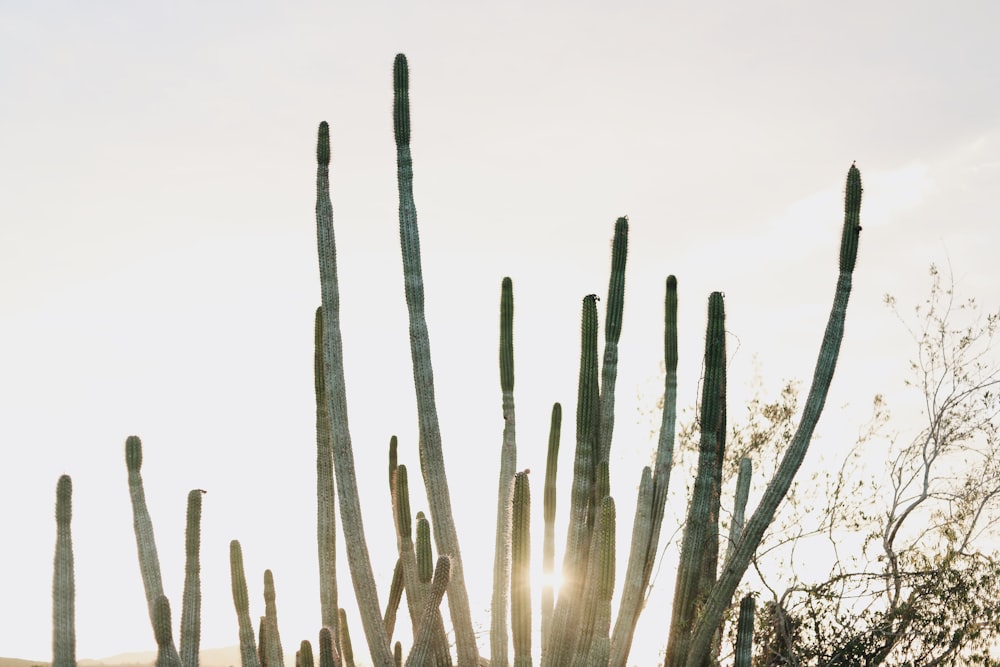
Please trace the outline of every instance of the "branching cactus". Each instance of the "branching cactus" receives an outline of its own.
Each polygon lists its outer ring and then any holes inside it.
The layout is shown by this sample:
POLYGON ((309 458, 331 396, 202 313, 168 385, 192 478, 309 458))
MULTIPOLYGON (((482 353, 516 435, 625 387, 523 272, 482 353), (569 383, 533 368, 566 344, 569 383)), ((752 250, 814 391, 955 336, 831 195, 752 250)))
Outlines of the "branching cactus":
POLYGON ((72 482, 69 475, 62 475, 58 480, 56 498, 56 518, 57 532, 54 563, 53 588, 53 667, 76 667, 75 606, 75 592, 74 563, 71 530, 72 506, 72 482))
MULTIPOLYGON (((407 60, 403 54, 397 54, 394 64, 394 102, 393 109, 394 131, 397 153, 397 177, 399 197, 399 217, 406 303, 408 310, 411 352, 418 413, 420 458, 438 552, 450 557, 450 580, 448 598, 454 631, 459 665, 473 667, 478 664, 478 649, 475 640, 458 539, 453 517, 449 489, 443 459, 441 433, 437 414, 429 338, 424 311, 424 294, 416 211, 413 194, 413 171, 410 144, 409 74, 407 60)), ((375 663, 389 664, 380 657, 375 663)))
POLYGON ((200 530, 203 490, 197 489, 189 491, 187 509, 185 579, 182 608, 180 641, 180 659, 183 667, 197 667, 199 663, 201 601, 200 576, 200 530))
POLYGON ((509 495, 516 465, 515 411, 514 406, 513 307, 512 280, 505 276, 501 287, 499 359, 504 426, 501 447, 493 581, 493 593, 491 607, 491 667, 506 667, 508 663, 508 640, 507 611, 511 553, 510 534, 510 514, 509 495))

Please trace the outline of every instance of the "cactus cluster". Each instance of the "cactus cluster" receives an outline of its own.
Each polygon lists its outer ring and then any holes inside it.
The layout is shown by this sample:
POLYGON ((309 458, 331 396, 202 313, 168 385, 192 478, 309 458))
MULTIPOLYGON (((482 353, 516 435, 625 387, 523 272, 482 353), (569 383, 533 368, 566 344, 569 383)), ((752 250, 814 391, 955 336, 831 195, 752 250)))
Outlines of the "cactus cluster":
MULTIPOLYGON (((604 326, 603 361, 599 355, 597 295, 583 297, 573 473, 560 590, 544 587, 539 602, 541 636, 534 642, 530 566, 530 472, 518 472, 514 405, 513 286, 509 277, 501 282, 499 368, 504 427, 500 447, 489 661, 478 653, 445 470, 426 320, 410 146, 409 75, 405 56, 395 59, 393 121, 397 152, 400 236, 419 427, 419 462, 429 511, 412 514, 407 465, 399 462, 398 440, 390 439, 388 475, 398 559, 385 606, 381 606, 366 542, 347 415, 336 252, 329 179, 329 125, 320 123, 317 141, 316 216, 322 302, 315 315, 314 366, 316 409, 317 528, 321 613, 317 646, 319 667, 354 665, 354 654, 345 611, 338 606, 338 581, 335 557, 336 507, 347 548, 349 572, 368 651, 375 665, 507 666, 511 647, 514 667, 533 665, 533 647, 540 651, 542 667, 569 665, 625 666, 657 553, 672 465, 677 411, 677 279, 666 278, 664 330, 664 405, 654 464, 642 469, 617 617, 611 618, 618 550, 616 506, 609 483, 619 342, 622 326, 629 220, 622 216, 615 224, 604 326), (401 642, 392 643, 404 594, 414 638, 404 664, 401 642), (446 593, 456 649, 453 656, 440 606, 446 593)), ((801 423, 758 507, 744 520, 752 466, 741 460, 732 525, 727 544, 719 539, 720 488, 726 437, 726 363, 724 298, 719 291, 709 295, 700 421, 701 430, 697 472, 682 541, 673 612, 662 624, 667 667, 705 667, 716 662, 722 621, 748 564, 803 458, 830 385, 839 350, 859 238, 860 174, 853 164, 848 173, 838 281, 833 306, 801 423)), ((185 580, 179 650, 174 646, 169 600, 164 596, 158 557, 141 477, 142 447, 139 437, 129 436, 125 449, 139 563, 161 666, 197 666, 200 619, 199 531, 203 491, 192 490, 188 498, 185 580)), ((264 613, 254 631, 240 542, 230 544, 231 581, 243 667, 284 667, 284 656, 278 631, 275 583, 271 570, 264 572, 264 613)), ((74 666, 73 569, 70 529, 70 478, 64 475, 57 487, 57 534, 53 596, 53 663, 58 667, 74 666)), ((555 566, 556 477, 563 411, 557 402, 553 406, 543 490, 543 570, 550 576, 555 566)), ((748 596, 740 602, 735 656, 737 666, 750 665, 754 600, 748 596)), ((311 641, 302 640, 295 655, 296 667, 314 667, 311 641)))

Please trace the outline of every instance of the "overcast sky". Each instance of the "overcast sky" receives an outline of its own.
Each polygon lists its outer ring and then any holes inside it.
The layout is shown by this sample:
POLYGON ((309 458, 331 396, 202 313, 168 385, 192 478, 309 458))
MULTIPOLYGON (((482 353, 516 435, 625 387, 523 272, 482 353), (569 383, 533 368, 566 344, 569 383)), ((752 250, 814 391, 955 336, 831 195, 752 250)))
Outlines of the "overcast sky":
MULTIPOLYGON (((909 354, 905 334, 880 302, 891 291, 905 307, 926 295, 928 264, 951 265, 960 291, 996 309, 1000 155, 1000 8, 985 2, 724 3, 691 8, 647 2, 452 3, 76 2, 0 2, 0 534, 0 656, 50 660, 54 488, 60 473, 73 475, 79 658, 155 648, 139 576, 123 452, 128 434, 145 441, 144 476, 168 595, 180 617, 186 493, 202 487, 203 648, 238 643, 228 572, 228 541, 243 542, 254 616, 263 613, 261 573, 273 569, 286 652, 318 631, 312 371, 312 315, 319 298, 314 225, 315 131, 322 119, 331 123, 333 207, 339 252, 348 406, 375 573, 384 598, 395 560, 385 471, 388 437, 400 435, 400 459, 416 471, 416 425, 398 244, 391 68, 397 51, 410 59, 415 194, 421 229, 429 323, 446 459, 473 609, 487 629, 497 466, 502 425, 496 354, 500 281, 507 274, 514 282, 519 468, 531 467, 539 501, 550 405, 564 403, 561 516, 568 500, 581 297, 605 293, 614 220, 628 214, 631 234, 613 466, 622 543, 628 539, 639 471, 652 452, 648 413, 658 396, 664 278, 679 277, 681 333, 680 404, 695 403, 707 294, 726 292, 732 412, 759 369, 767 386, 811 375, 835 282, 844 177, 855 159, 864 180, 863 235, 842 356, 820 432, 855 432, 875 391, 894 396, 909 354)), ((651 665, 665 642, 670 573, 661 576, 640 627, 634 660, 651 665)), ((341 557, 341 600, 351 589, 341 557)))

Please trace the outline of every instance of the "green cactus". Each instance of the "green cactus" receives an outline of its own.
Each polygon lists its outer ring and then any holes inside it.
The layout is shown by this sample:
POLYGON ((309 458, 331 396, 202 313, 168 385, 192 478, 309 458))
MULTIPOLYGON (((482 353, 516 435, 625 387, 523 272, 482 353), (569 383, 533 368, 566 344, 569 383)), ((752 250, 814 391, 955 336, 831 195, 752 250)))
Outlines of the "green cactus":
POLYGON ((354 653, 345 609, 341 608, 338 612, 340 629, 339 627, 341 645, 340 646, 340 651, 343 667, 355 667, 354 653))
POLYGON ((277 621, 276 594, 272 570, 266 569, 264 573, 264 584, 265 616, 267 620, 268 640, 268 662, 275 667, 284 667, 283 653, 277 621))
POLYGON ((331 427, 326 389, 323 350, 323 322, 322 307, 318 307, 315 314, 314 331, 314 388, 316 408, 316 447, 317 493, 317 535, 321 616, 321 624, 334 630, 334 641, 337 642, 337 612, 339 608, 336 569, 336 518, 331 427))
POLYGON ((514 667, 532 667, 531 649, 532 616, 531 611, 530 534, 530 490, 527 472, 517 472, 514 477, 511 498, 511 577, 510 581, 511 621, 514 651, 514 667))
POLYGON ((599 538, 599 563, 596 576, 596 592, 597 606, 593 629, 593 637, 585 665, 607 665, 610 658, 611 603, 614 590, 616 555, 616 510, 613 498, 607 495, 602 502, 599 523, 600 527, 599 538))
POLYGON ((509 580, 511 563, 510 522, 510 493, 516 465, 515 411, 514 406, 513 311, 512 280, 506 276, 502 281, 501 291, 499 359, 504 426, 502 439, 498 491, 493 580, 493 591, 491 605, 491 666, 502 667, 508 666, 508 636, 507 613, 509 580))
POLYGON ((605 344, 601 377, 599 451, 598 461, 608 461, 614 425, 615 391, 618 359, 618 344, 621 332, 624 301, 625 275, 628 239, 628 217, 619 217, 616 223, 612 247, 612 257, 605 320, 605 344))
POLYGON ((406 592, 407 608, 410 615, 413 632, 416 633, 416 623, 422 608, 423 588, 420 584, 418 561, 412 537, 412 524, 408 488, 408 469, 403 463, 394 468, 392 498, 398 552, 403 568, 403 584, 406 592))
POLYGON ((590 546, 590 532, 593 527, 593 512, 591 505, 597 456, 598 383, 596 294, 584 297, 582 313, 580 370, 578 389, 576 442, 569 526, 563 564, 562 585, 554 611, 543 664, 557 666, 567 664, 572 657, 573 641, 578 630, 583 581, 586 571, 590 546))
POLYGON ((180 657, 183 667, 199 667, 201 597, 200 584, 200 530, 203 490, 196 489, 189 492, 187 509, 185 579, 181 620, 180 643, 180 657))
POLYGON ((53 667, 76 667, 75 602, 74 562, 71 530, 72 508, 72 481, 70 476, 64 474, 58 480, 56 494, 56 520, 57 530, 53 573, 53 667))
MULTIPOLYGON (((451 572, 448 596, 459 664, 473 666, 478 663, 478 652, 473 629, 457 534, 455 527, 443 457, 440 427, 437 415, 429 338, 424 311, 424 296, 417 218, 412 186, 413 176, 410 140, 409 79, 406 57, 397 53, 394 64, 394 103, 393 108, 394 130, 397 152, 397 177, 399 197, 399 217, 406 303, 408 310, 412 364, 418 414, 420 458, 438 552, 449 555, 451 572)), ((378 659, 377 664, 388 664, 388 659, 378 659)))
POLYGON ((158 648, 156 663, 156 667, 181 667, 180 657, 173 641, 171 625, 171 612, 169 602, 165 595, 160 594, 154 602, 153 613, 153 625, 154 635, 158 648))
MULTIPOLYGON (((696 613, 696 608, 707 595, 708 589, 714 582, 718 545, 718 488, 715 475, 717 469, 721 469, 725 434, 723 421, 725 397, 725 329, 723 295, 715 291, 709 298, 701 405, 700 426, 701 434, 697 472, 684 530, 670 628, 670 634, 664 667, 679 667, 687 657, 688 633, 696 613)), ((703 653, 704 658, 707 662, 707 653, 703 653)))
POLYGON ((745 457, 740 460, 738 472, 733 512, 726 556, 726 561, 730 558, 743 530, 745 519, 745 511, 748 498, 752 472, 752 461, 745 457))
POLYGON ((389 594, 383 619, 387 636, 391 639, 393 635, 399 606, 401 602, 404 588, 404 575, 402 559, 397 558, 390 587, 389 594))
POLYGON ((151 519, 146 503, 141 473, 142 457, 142 444, 139 436, 128 436, 125 444, 128 475, 128 483, 133 512, 134 529, 137 545, 140 570, 144 586, 151 623, 155 623, 153 613, 157 598, 163 594, 161 573, 151 519))
MULTIPOLYGON (((341 661, 339 653, 334 642, 335 630, 328 626, 321 627, 319 635, 319 667, 341 667, 341 661)), ((335 634, 339 636, 339 630, 335 634)))
POLYGON ((556 484, 558 457, 561 429, 562 411, 560 403, 555 403, 552 408, 546 463, 543 502, 543 519, 544 523, 543 542, 543 584, 541 598, 541 621, 540 636, 543 661, 549 637, 555 594, 553 583, 554 571, 555 528, 556 498, 556 484))
POLYGON ((330 143, 328 123, 322 122, 319 127, 317 145, 317 196, 316 205, 317 237, 322 299, 322 333, 325 376, 323 382, 326 397, 326 411, 330 423, 337 496, 345 540, 352 545, 347 551, 348 562, 363 628, 367 639, 372 662, 377 665, 389 664, 392 658, 383 620, 363 526, 347 412, 342 339, 339 320, 339 284, 337 274, 336 249, 329 184, 330 143))
POLYGON ((755 606, 755 598, 751 595, 747 595, 741 600, 737 626, 737 634, 735 648, 734 667, 751 667, 755 606))
POLYGON ((844 325, 858 249, 862 187, 859 169, 853 163, 848 172, 845 193, 845 210, 839 260, 839 274, 830 314, 819 353, 812 382, 799 424, 775 474, 768 484, 757 508, 746 523, 736 546, 712 589, 692 630, 686 667, 698 667, 698 656, 707 654, 714 634, 753 555, 804 458, 823 407, 832 379, 844 332, 844 325))
POLYGON ((438 627, 441 623, 440 605, 444 595, 448 589, 450 574, 450 557, 443 555, 438 558, 428 596, 424 602, 424 608, 418 624, 419 629, 417 634, 414 638, 414 643, 406 662, 407 667, 420 667, 431 664, 435 654, 435 637, 438 627))
POLYGON ((260 667, 254 632, 254 628, 249 616, 249 599, 241 546, 238 540, 231 540, 230 547, 231 585, 238 622, 242 667, 260 667))
POLYGON ((314 667, 314 658, 311 643, 307 640, 302 640, 300 644, 300 648, 297 654, 296 665, 302 667, 314 667))

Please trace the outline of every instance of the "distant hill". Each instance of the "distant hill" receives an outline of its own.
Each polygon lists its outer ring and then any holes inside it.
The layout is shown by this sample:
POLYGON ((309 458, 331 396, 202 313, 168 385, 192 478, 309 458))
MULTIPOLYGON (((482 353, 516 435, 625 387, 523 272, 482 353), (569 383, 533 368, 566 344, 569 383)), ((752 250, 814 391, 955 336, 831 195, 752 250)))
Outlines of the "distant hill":
MULTIPOLYGON (((155 664, 156 658, 156 651, 121 654, 95 660, 88 659, 78 660, 78 667, 149 667, 155 664)), ((238 646, 201 650, 200 655, 200 667, 239 667, 241 663, 240 651, 238 646)), ((0 667, 50 667, 50 663, 12 658, 6 658, 0 657, 0 667)))

